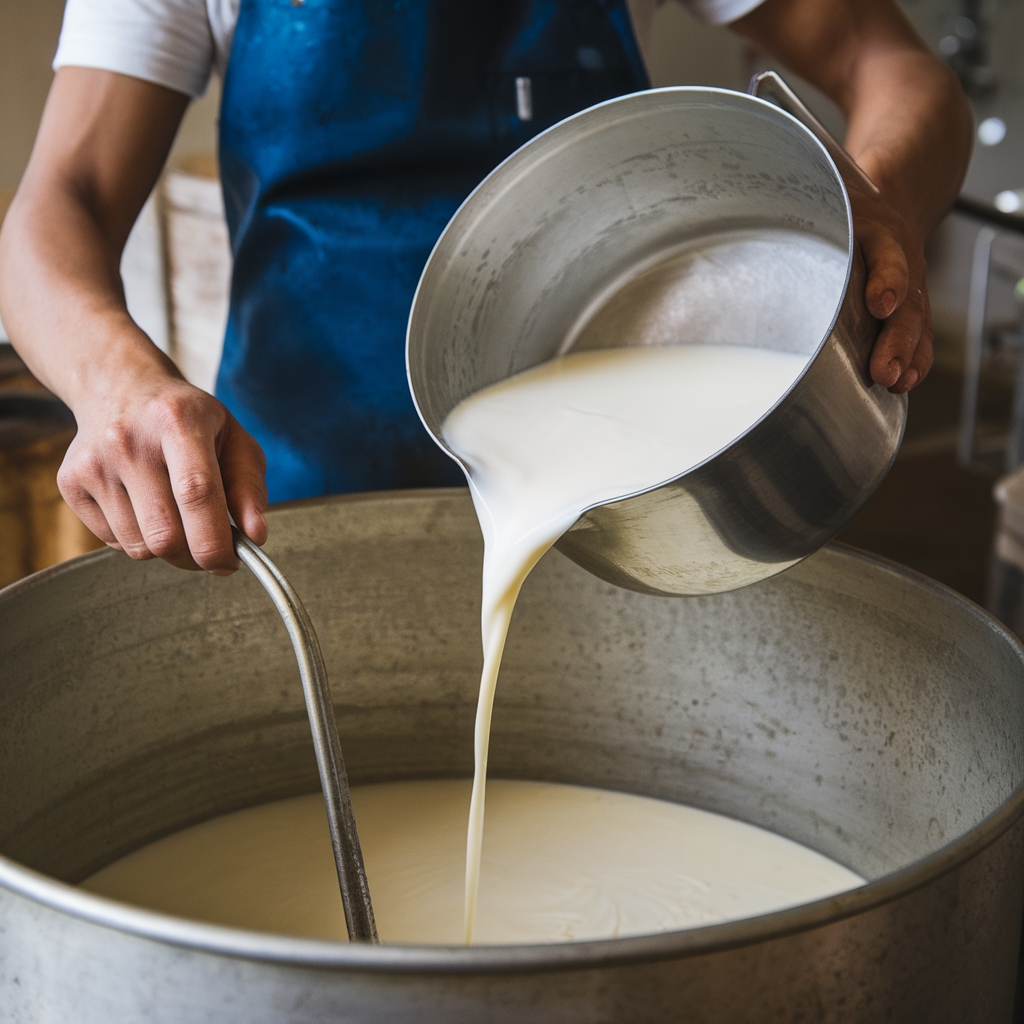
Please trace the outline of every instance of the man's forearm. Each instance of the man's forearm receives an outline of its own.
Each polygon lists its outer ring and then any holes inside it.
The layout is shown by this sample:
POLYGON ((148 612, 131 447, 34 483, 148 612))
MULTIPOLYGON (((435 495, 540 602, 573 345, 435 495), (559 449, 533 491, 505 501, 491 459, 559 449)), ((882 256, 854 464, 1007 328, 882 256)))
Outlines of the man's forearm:
POLYGON ((961 187, 972 151, 973 119, 955 75, 933 56, 904 53, 897 56, 867 55, 860 63, 855 76, 859 83, 851 99, 848 114, 847 148, 885 195, 925 239, 949 210, 961 187))
POLYGON ((127 316, 119 273, 120 253, 136 216, 160 169, 188 98, 121 76, 69 67, 58 72, 30 164, 0 232, 0 309, 14 345, 40 380, 74 407, 79 398, 99 386, 99 380, 123 376, 134 368, 171 366, 127 316), (128 132, 121 127, 129 122, 149 127, 128 132))
POLYGON ((896 5, 888 0, 768 0, 734 25, 734 29, 831 97, 848 117, 847 149, 923 239, 950 207, 965 174, 972 146, 972 118, 955 75, 925 47, 896 5))
POLYGON ((74 408, 86 394, 104 390, 104 382, 148 369, 174 372, 172 363, 155 348, 127 314, 117 264, 120 246, 105 238, 82 199, 60 188, 51 188, 41 195, 23 189, 12 205, 0 237, 0 304, 5 324, 18 352, 38 379, 74 408))

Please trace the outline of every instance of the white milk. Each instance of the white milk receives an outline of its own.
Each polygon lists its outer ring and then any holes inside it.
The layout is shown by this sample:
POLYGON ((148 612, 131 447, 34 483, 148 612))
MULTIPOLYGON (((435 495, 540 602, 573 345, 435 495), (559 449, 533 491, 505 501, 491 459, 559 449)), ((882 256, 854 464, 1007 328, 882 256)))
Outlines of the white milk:
POLYGON ((475 728, 475 769, 466 853, 465 942, 473 942, 479 883, 490 723, 499 665, 513 607, 523 581, 539 559, 588 507, 653 487, 700 464, 737 438, 773 407, 804 369, 809 356, 749 347, 696 345, 604 349, 575 353, 530 369, 472 395, 453 410, 441 427, 445 440, 467 465, 470 488, 485 540, 482 603, 483 669, 475 728))
MULTIPOLYGON (((395 783, 355 788, 353 798, 379 932, 384 941, 418 943, 516 943, 602 938, 690 927, 770 912, 855 887, 864 880, 833 861, 770 832, 704 811, 637 796, 556 784, 494 781, 488 789, 487 834, 482 831, 490 719, 499 664, 512 609, 523 580, 542 555, 587 507, 657 485, 703 462, 741 435, 776 403, 804 368, 807 356, 734 346, 690 345, 659 348, 607 349, 574 354, 527 371, 468 398, 444 421, 443 436, 468 465, 471 489, 485 539, 482 622, 485 661, 475 725, 475 780, 395 783)), ((322 799, 317 795, 254 808, 205 823, 146 847, 95 875, 84 887, 101 894, 186 917, 273 932, 336 939, 346 936, 322 799)))
MULTIPOLYGON (((664 801, 576 786, 495 780, 490 783, 476 941, 491 944, 551 942, 641 934, 702 925, 770 912, 856 887, 864 880, 831 860, 775 834, 727 818, 664 801)), ((83 885, 92 892, 186 918, 275 933, 336 940, 347 938, 322 797, 318 794, 265 805, 214 819, 151 844, 96 874, 83 885)), ((444 780, 355 787, 353 798, 380 937, 386 942, 458 945, 463 941, 464 846, 469 780, 444 780)))

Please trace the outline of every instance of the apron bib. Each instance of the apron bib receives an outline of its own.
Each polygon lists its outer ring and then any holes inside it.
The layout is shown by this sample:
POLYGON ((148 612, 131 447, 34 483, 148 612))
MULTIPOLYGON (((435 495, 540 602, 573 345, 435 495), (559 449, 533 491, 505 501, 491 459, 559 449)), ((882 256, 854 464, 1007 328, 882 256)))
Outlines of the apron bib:
POLYGON ((461 471, 431 440, 417 417, 406 382, 404 347, 407 320, 418 278, 435 241, 464 198, 493 167, 533 135, 589 105, 649 86, 623 0, 242 0, 225 79, 220 121, 220 165, 234 260, 230 312, 216 393, 266 451, 271 502, 322 494, 464 483, 461 471), (529 77, 532 119, 519 119, 524 110, 515 81, 529 77))

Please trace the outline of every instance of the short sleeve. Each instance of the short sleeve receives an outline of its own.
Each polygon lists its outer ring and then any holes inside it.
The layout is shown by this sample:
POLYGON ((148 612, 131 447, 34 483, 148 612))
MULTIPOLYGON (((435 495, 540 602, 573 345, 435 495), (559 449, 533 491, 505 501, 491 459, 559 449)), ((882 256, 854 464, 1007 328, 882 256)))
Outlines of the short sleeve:
POLYGON ((67 0, 60 39, 53 67, 78 66, 107 70, 139 78, 194 97, 202 95, 205 91, 214 61, 214 42, 205 0, 67 0))
POLYGON ((764 0, 683 0, 687 8, 700 20, 715 25, 723 25, 734 21, 746 15, 759 6, 764 0))

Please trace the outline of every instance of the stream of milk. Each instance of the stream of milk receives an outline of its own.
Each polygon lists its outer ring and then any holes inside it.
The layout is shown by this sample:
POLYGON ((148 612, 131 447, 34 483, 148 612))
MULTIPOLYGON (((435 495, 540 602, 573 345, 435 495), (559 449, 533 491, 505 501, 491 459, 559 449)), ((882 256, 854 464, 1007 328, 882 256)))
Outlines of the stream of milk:
POLYGON ((463 461, 485 542, 481 618, 484 660, 474 733, 475 766, 466 849, 465 900, 465 942, 473 942, 479 892, 489 735, 498 671, 513 608, 523 582, 539 559, 588 507, 656 486, 697 466, 736 439, 768 412, 796 380, 807 363, 808 356, 744 346, 691 344, 675 346, 604 349, 574 353, 525 371, 465 398, 447 417, 441 430, 448 445, 463 461))

